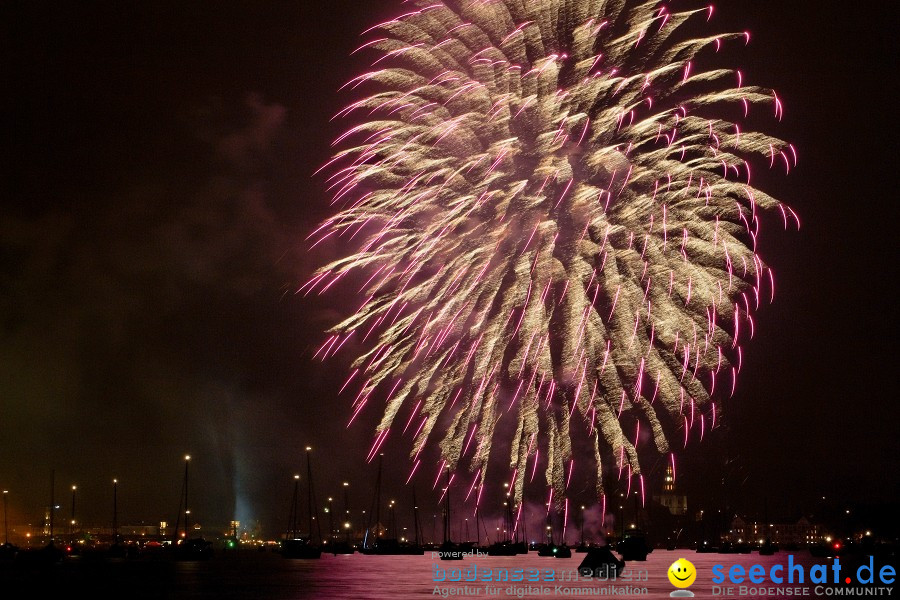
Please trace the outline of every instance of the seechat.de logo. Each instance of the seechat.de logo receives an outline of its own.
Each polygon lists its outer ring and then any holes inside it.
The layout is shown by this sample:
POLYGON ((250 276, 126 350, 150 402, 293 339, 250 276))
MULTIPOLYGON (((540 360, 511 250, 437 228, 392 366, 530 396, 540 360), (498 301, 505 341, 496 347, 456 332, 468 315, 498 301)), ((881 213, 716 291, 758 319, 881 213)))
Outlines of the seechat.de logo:
POLYGON ((696 581, 697 571, 693 564, 685 559, 680 558, 669 567, 667 573, 670 583, 675 587, 679 589, 670 593, 670 597, 692 597, 695 595, 687 589, 696 581))

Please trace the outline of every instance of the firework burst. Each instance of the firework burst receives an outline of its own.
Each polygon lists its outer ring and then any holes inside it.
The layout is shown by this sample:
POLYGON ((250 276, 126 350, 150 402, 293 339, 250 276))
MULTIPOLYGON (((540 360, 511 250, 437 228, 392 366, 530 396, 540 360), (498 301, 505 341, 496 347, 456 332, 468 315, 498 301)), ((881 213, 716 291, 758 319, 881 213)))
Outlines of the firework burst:
POLYGON ((584 435, 591 442, 597 494, 603 496, 603 464, 643 490, 639 451, 644 445, 669 455, 721 422, 716 398, 733 395, 741 362, 741 344, 754 335, 753 311, 774 294, 773 274, 756 252, 760 209, 780 209, 786 226, 798 220, 793 211, 751 185, 751 160, 790 171, 797 161, 793 146, 715 114, 747 115, 756 104, 781 117, 784 106, 773 91, 747 85, 737 69, 701 69, 697 64, 726 45, 749 43, 749 33, 694 38, 676 35, 689 23, 710 21, 713 8, 674 12, 656 2, 632 3, 622 0, 412 0, 407 13, 373 28, 365 48, 378 54, 373 68, 346 86, 367 93, 338 114, 357 123, 335 142, 339 152, 325 167, 339 212, 309 236, 314 245, 331 238, 352 251, 319 271, 299 291, 323 294, 355 271, 360 282, 358 310, 331 330, 315 357, 325 360, 349 342, 363 348, 343 389, 356 391, 351 422, 375 396, 387 402, 369 457, 370 461, 392 431, 413 437, 411 478, 430 439, 440 443, 442 462, 437 470, 465 468, 475 476, 468 493, 480 499, 494 442, 505 435, 510 485, 520 503, 524 487, 540 469, 556 501, 563 502, 573 469, 572 435, 584 435))

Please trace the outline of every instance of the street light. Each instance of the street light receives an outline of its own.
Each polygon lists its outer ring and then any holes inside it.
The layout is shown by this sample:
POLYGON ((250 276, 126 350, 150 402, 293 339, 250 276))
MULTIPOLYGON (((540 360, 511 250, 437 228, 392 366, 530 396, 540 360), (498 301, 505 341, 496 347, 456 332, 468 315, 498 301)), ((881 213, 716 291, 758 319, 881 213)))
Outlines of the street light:
POLYGON ((5 541, 5 545, 9 546, 8 529, 8 490, 3 490, 4 514, 4 525, 5 541))
POLYGON ((114 511, 113 518, 114 545, 118 543, 118 532, 117 509, 117 486, 118 480, 114 477, 113 482, 114 485, 113 504, 114 511))
POLYGON ((319 540, 322 541, 321 528, 317 518, 318 511, 313 512, 314 500, 313 484, 310 453, 313 447, 309 446, 306 446, 307 478, 308 526, 309 538, 312 539, 313 521, 316 521, 319 540))
POLYGON ((188 517, 190 513, 188 509, 188 476, 189 462, 191 459, 191 455, 185 455, 184 459, 185 463, 184 480, 184 536, 185 540, 187 539, 188 529, 189 526, 188 521, 188 517))
MULTIPOLYGON (((348 494, 349 482, 343 482, 344 496, 344 507, 345 519, 350 519, 350 512, 349 507, 348 494)), ((346 537, 346 541, 349 545, 350 537, 349 539, 350 533, 349 531, 350 527, 350 522, 345 523, 346 537)))
POLYGON ((54 519, 55 497, 55 470, 51 470, 51 492, 50 496, 49 519, 49 543, 52 547, 54 540, 54 519))
POLYGON ((76 495, 77 485, 72 485, 71 489, 72 489, 71 514, 70 531, 71 536, 74 532, 75 525, 76 495))
MULTIPOLYGON (((334 532, 333 515, 332 506, 333 498, 329 496, 328 501, 328 505, 325 509, 325 511, 329 516, 329 540, 334 539, 334 532)), ((328 543, 327 539, 324 543, 328 543)))

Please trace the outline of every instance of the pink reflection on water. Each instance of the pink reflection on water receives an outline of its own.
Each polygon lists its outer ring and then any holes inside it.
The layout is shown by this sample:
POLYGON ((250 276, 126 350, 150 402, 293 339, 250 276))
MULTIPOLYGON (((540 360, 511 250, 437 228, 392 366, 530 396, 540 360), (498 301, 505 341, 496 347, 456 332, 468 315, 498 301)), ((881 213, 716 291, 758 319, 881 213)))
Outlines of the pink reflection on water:
MULTIPOLYGON (((699 554, 690 550, 655 550, 645 562, 629 562, 622 576, 615 581, 560 580, 563 572, 574 573, 584 556, 575 552, 570 560, 538 557, 536 552, 516 557, 468 557, 463 561, 441 561, 427 553, 423 556, 324 556, 320 561, 294 561, 289 570, 302 582, 294 597, 315 599, 352 598, 379 600, 398 598, 434 598, 449 597, 553 599, 575 597, 632 597, 658 599, 668 598, 675 589, 669 582, 666 574, 670 565, 680 557, 689 560, 698 571, 697 579, 690 589, 698 598, 737 597, 736 590, 733 596, 713 595, 712 566, 718 564, 724 565, 725 574, 732 565, 741 565, 746 569, 755 564, 762 565, 768 574, 771 564, 787 564, 788 554, 783 551, 770 557, 756 554, 699 554), (554 569, 556 581, 530 582, 481 582, 483 571, 489 568, 495 573, 497 569, 538 569, 542 580, 546 569, 554 569), (435 581, 435 568, 445 571, 448 577, 464 577, 472 565, 478 565, 478 582, 435 581), (588 594, 586 589, 605 588, 618 588, 617 594, 588 594)), ((805 569, 814 564, 830 564, 830 560, 814 559, 804 552, 794 554, 795 563, 804 565, 805 569)), ((774 587, 768 581, 752 587, 774 587)), ((768 597, 765 593, 754 596, 758 598, 768 597)))

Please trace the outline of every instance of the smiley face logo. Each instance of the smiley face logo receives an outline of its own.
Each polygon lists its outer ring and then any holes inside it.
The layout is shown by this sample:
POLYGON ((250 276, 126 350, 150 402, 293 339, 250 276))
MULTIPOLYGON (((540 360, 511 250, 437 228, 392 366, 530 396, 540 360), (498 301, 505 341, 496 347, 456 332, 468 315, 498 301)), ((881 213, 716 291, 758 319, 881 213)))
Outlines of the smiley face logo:
POLYGON ((697 571, 692 563, 682 558, 674 562, 669 568, 667 572, 670 583, 677 588, 688 588, 696 581, 697 571))

